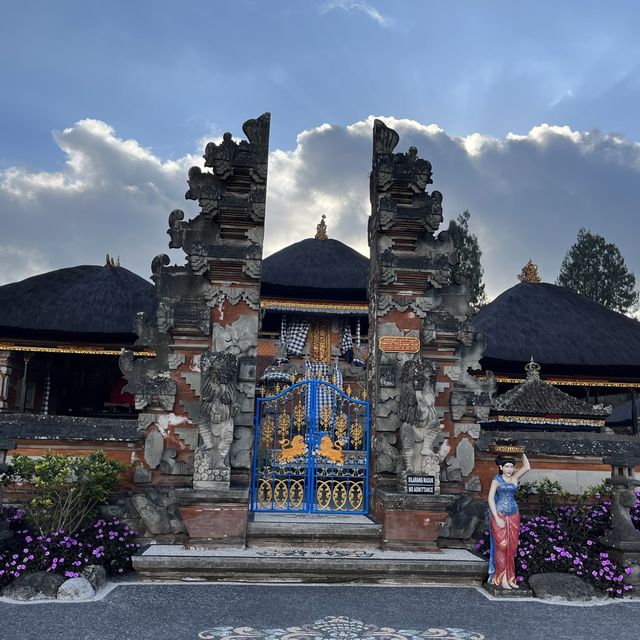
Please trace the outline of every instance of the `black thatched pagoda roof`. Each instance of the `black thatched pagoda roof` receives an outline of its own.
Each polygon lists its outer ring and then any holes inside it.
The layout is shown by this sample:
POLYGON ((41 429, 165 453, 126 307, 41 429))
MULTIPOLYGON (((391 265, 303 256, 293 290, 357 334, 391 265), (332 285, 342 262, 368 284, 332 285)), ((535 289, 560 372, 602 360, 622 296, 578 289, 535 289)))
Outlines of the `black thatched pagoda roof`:
POLYGON ((98 335, 104 337, 111 335, 125 336, 132 334, 135 314, 142 311, 153 317, 155 313, 156 301, 152 283, 122 267, 109 265, 102 266, 86 265, 60 269, 0 287, 0 330, 4 336, 43 332, 61 334, 80 334, 84 336, 98 335))
POLYGON ((335 300, 366 301, 367 295, 369 259, 338 240, 309 238, 293 244, 264 259, 262 267, 262 276, 261 295, 266 296, 293 298, 335 300))
POLYGON ((496 371, 517 371, 532 357, 548 371, 561 372, 564 368, 569 374, 577 369, 597 375, 626 375, 640 378, 640 322, 608 309, 569 289, 546 283, 522 282, 507 290, 479 311, 473 321, 475 327, 487 337, 488 343, 483 360, 484 368, 496 371))
MULTIPOLYGON (((492 404, 494 411, 503 414, 508 414, 512 416, 541 416, 552 415, 560 417, 582 417, 591 418, 608 416, 611 410, 600 407, 596 407, 582 400, 573 397, 539 378, 536 370, 528 372, 527 379, 512 389, 495 398, 492 404)), ((531 363, 526 367, 530 367, 536 363, 531 363)))

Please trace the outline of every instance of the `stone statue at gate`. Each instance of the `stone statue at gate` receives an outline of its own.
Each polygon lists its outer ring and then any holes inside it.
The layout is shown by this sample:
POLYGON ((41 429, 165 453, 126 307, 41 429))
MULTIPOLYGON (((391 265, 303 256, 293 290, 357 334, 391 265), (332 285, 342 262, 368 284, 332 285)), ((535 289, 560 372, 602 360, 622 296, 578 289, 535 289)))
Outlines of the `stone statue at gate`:
POLYGON ((201 407, 198 425, 202 443, 196 450, 194 462, 194 488, 206 488, 229 487, 230 471, 229 454, 234 435, 234 417, 238 412, 235 383, 237 368, 237 357, 231 353, 217 352, 218 353, 207 352, 201 356, 201 407))
MULTIPOLYGON (((439 436, 442 428, 435 405, 436 392, 435 388, 438 366, 434 361, 421 359, 405 362, 402 368, 399 410, 402 463, 399 475, 400 488, 407 489, 407 475, 434 476, 435 492, 439 492, 440 458, 434 450, 435 443, 439 436)), ((448 452, 446 440, 440 448, 441 451, 448 452)))

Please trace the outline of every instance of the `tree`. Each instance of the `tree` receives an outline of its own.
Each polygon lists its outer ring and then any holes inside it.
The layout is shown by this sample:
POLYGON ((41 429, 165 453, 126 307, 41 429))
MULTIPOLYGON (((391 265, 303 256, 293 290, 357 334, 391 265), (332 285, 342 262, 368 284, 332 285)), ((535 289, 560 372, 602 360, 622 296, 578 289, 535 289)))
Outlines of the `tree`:
POLYGON ((563 259, 556 284, 573 290, 610 309, 624 313, 634 310, 638 303, 639 293, 635 289, 635 276, 627 267, 620 251, 615 244, 607 242, 604 237, 581 228, 578 233, 576 240, 563 259))
POLYGON ((459 263, 452 268, 452 278, 463 276, 469 280, 471 295, 471 304, 476 308, 486 303, 485 286, 482 281, 483 275, 483 269, 481 265, 482 252, 480 248, 477 236, 470 231, 469 226, 470 212, 465 209, 455 220, 451 220, 448 230, 458 254, 459 263))

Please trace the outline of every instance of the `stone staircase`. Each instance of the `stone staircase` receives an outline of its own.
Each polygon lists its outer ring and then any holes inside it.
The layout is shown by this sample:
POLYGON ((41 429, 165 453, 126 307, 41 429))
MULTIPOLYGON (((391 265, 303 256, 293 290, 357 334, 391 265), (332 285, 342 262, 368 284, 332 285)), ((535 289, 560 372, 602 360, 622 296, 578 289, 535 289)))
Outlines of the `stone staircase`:
POLYGON ((429 552, 381 550, 382 531, 380 526, 365 516, 289 514, 254 514, 249 521, 247 531, 247 546, 240 548, 151 544, 133 558, 134 569, 143 577, 153 579, 258 582, 288 582, 401 583, 420 584, 431 583, 480 585, 487 572, 487 562, 465 550, 451 549, 429 552))
POLYGON ((247 528, 247 547, 268 546, 309 546, 325 548, 337 547, 351 549, 377 549, 381 548, 382 532, 383 527, 364 515, 255 513, 250 517, 247 528))

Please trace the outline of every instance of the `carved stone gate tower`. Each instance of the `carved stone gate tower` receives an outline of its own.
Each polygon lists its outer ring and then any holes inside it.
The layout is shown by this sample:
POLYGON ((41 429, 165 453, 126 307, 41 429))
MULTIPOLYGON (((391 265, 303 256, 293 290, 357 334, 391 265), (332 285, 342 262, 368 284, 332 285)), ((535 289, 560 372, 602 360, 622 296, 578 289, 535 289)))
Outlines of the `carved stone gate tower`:
POLYGON ((368 380, 372 409, 374 465, 373 513, 383 525, 383 546, 399 548, 433 548, 447 516, 446 507, 453 502, 455 493, 463 492, 473 465, 473 438, 479 436, 478 419, 489 414, 490 386, 481 384, 468 374, 469 367, 476 368, 485 346, 468 321, 473 312, 466 282, 451 282, 451 268, 458 260, 448 232, 437 233, 443 218, 441 193, 424 191, 432 181, 432 164, 418 157, 416 147, 410 147, 406 153, 394 153, 400 135, 376 119, 373 134, 373 158, 370 182, 371 214, 369 221, 370 268, 369 301, 370 322, 368 380))
MULTIPOLYGON (((182 248, 186 254, 186 266, 169 266, 169 256, 161 255, 153 260, 152 269, 158 302, 155 323, 140 316, 137 329, 141 344, 155 347, 156 357, 148 360, 135 360, 129 351, 121 356, 121 367, 128 381, 128 390, 134 393, 141 427, 145 432, 144 463, 136 470, 139 480, 170 485, 171 477, 193 473, 193 490, 179 491, 180 517, 191 539, 243 541, 247 515, 247 491, 230 488, 232 475, 238 476, 246 486, 251 458, 260 285, 266 192, 270 114, 243 123, 246 141, 235 142, 227 132, 219 144, 208 143, 204 152, 205 170, 195 166, 189 169, 187 199, 198 201, 200 213, 186 222, 183 211, 176 209, 169 215, 170 248, 182 248)), ((177 513, 176 530, 182 527, 177 513)))

